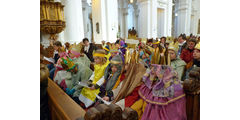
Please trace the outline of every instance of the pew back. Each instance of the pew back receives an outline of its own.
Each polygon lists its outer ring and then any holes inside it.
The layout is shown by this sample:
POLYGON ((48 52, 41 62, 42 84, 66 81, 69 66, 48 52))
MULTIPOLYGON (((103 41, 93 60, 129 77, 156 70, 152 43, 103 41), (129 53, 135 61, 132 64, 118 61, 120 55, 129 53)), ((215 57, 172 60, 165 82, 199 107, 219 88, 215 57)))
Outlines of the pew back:
POLYGON ((52 120, 75 120, 79 118, 83 118, 85 114, 85 111, 74 101, 55 83, 50 79, 48 79, 48 90, 47 88, 48 94, 48 98, 49 108, 51 112, 50 115, 51 113, 52 120))

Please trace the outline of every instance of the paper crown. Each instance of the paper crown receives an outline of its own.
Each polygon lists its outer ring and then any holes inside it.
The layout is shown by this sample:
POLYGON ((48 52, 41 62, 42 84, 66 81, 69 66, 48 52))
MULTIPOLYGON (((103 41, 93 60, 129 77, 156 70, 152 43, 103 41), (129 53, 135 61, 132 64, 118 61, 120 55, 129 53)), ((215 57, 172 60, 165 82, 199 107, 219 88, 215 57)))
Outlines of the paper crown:
POLYGON ((177 54, 178 49, 178 45, 176 44, 170 43, 169 47, 168 45, 168 50, 174 50, 177 54))
POLYGON ((201 50, 200 49, 200 42, 196 44, 195 49, 201 50))
POLYGON ((110 64, 122 64, 122 62, 123 64, 122 59, 120 55, 117 55, 113 57, 110 62, 112 63, 110 64))
POLYGON ((112 44, 110 47, 110 53, 118 52, 118 48, 114 45, 116 44, 112 44))
POLYGON ((154 40, 152 44, 159 44, 160 42, 161 41, 154 40))
POLYGON ((105 52, 103 49, 99 49, 95 51, 94 50, 93 55, 95 57, 106 57, 105 52))
POLYGON ((79 42, 79 44, 73 43, 75 44, 71 45, 70 50, 73 51, 80 53, 82 46, 79 42))
POLYGON ((72 60, 72 58, 71 60, 68 56, 66 57, 62 57, 61 60, 62 60, 61 63, 62 66, 65 70, 70 71, 70 70, 74 69, 75 65, 76 66, 72 60))

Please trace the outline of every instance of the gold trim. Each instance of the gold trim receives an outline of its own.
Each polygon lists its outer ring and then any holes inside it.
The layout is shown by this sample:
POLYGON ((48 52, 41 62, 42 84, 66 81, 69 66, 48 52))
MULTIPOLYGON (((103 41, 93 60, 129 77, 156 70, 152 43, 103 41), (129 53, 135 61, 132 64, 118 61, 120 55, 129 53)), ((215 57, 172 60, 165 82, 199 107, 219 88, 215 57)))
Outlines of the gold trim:
POLYGON ((121 64, 123 62, 115 61, 110 61, 111 64, 121 64))
POLYGON ((95 53, 94 52, 93 56, 98 57, 105 57, 105 54, 95 53))
POLYGON ((103 49, 109 52, 109 49, 108 49, 104 47, 103 49))
POLYGON ((181 95, 170 100, 164 103, 157 102, 146 99, 145 96, 144 97, 140 91, 138 92, 141 97, 147 102, 151 103, 152 104, 165 105, 169 104, 169 103, 179 99, 185 96, 185 94, 181 95))
POLYGON ((159 44, 161 42, 159 41, 157 42, 151 44, 159 44))

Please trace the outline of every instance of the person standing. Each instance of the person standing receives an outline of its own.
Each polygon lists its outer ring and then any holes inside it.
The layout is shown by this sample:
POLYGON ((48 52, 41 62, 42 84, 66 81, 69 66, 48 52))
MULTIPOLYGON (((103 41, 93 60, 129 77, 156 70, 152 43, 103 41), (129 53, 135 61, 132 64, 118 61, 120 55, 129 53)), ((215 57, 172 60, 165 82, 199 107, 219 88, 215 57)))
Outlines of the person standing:
POLYGON ((92 62, 94 62, 93 55, 93 51, 97 49, 95 45, 93 43, 89 43, 89 40, 86 38, 83 39, 84 48, 84 52, 90 60, 92 62))
POLYGON ((186 46, 187 45, 186 42, 186 35, 185 34, 181 34, 178 38, 178 47, 179 45, 178 54, 176 55, 180 56, 182 52, 182 51, 186 46))

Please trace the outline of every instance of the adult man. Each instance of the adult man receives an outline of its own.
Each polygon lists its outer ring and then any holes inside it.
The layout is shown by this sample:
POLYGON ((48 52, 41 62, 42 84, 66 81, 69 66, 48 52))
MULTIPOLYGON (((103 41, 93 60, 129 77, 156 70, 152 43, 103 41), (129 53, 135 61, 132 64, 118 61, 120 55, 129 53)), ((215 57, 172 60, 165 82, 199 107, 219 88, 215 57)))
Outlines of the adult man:
POLYGON ((84 48, 84 52, 90 60, 92 62, 94 62, 93 55, 93 51, 97 49, 95 45, 93 43, 89 43, 89 40, 86 38, 83 39, 84 48))
POLYGON ((186 35, 185 34, 181 34, 178 38, 178 44, 179 48, 178 51, 178 56, 180 56, 182 51, 182 49, 186 47, 186 35))

